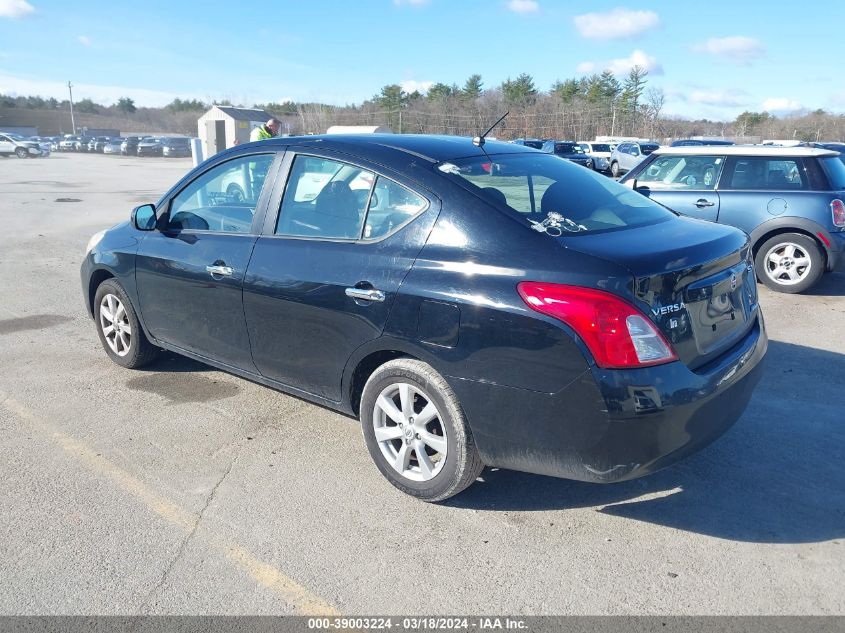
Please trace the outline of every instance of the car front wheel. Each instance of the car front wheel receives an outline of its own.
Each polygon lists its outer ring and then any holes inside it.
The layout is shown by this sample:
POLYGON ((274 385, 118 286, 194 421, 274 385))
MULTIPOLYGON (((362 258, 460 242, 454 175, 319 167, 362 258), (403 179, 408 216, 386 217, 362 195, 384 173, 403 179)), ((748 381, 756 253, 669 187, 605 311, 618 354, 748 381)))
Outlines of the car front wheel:
POLYGON ((473 483, 484 468, 465 417, 457 397, 441 375, 426 363, 411 359, 397 359, 380 366, 370 377, 362 393, 360 415, 365 442, 372 458, 383 475, 398 489, 419 499, 430 502, 442 501, 459 493, 473 483))
POLYGON ((767 240, 758 250, 754 261, 758 276, 764 284, 775 291, 787 293, 800 293, 812 287, 821 277, 824 271, 824 260, 818 244, 811 238, 805 235, 796 233, 784 233, 767 240))
POLYGON ((16 147, 15 153, 17 157, 23 159, 28 157, 28 153, 27 149, 22 147, 18 147, 17 149, 16 147))
POLYGON ((142 367, 156 358, 159 350, 149 342, 140 325, 135 312, 124 290, 116 280, 108 279, 99 286, 95 295, 94 312, 98 335, 105 351, 112 360, 119 365, 132 369, 142 367))
POLYGON ((621 169, 620 171, 619 164, 615 161, 611 163, 611 167, 610 168, 611 174, 614 178, 618 178, 621 174, 621 169))

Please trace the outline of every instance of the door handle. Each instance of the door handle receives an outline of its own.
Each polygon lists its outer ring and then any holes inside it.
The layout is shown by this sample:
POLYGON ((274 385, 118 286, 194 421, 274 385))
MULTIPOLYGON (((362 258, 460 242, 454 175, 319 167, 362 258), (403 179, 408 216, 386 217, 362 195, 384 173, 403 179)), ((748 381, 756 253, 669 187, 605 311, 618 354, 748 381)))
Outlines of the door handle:
POLYGON ((210 265, 206 266, 206 270, 213 276, 232 276, 233 272, 233 268, 228 266, 222 265, 210 265))
POLYGON ((715 206, 715 203, 707 200, 703 198, 701 198, 694 203, 696 207, 701 208, 707 207, 711 207, 715 206))
POLYGON ((346 296, 350 297, 357 300, 381 302, 385 301, 385 293, 379 290, 351 287, 346 287, 345 292, 346 296))

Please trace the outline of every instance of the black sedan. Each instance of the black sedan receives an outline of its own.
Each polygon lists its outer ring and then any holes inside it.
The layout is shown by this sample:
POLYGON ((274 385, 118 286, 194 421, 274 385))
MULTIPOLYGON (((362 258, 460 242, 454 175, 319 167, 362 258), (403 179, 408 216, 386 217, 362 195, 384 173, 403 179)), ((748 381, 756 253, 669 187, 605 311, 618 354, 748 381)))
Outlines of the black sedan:
POLYGON ((740 417, 760 376, 767 340, 757 297, 749 238, 733 227, 681 217, 597 173, 519 145, 451 137, 370 135, 285 138, 241 145, 218 154, 189 173, 155 204, 138 206, 127 222, 92 236, 81 270, 83 296, 106 354, 119 365, 132 369, 152 362, 162 347, 361 419, 367 449, 381 472, 396 488, 426 501, 445 500, 471 484, 486 465, 596 482, 630 480, 668 465, 717 438, 740 417))
POLYGON ((136 156, 162 156, 163 148, 162 139, 158 138, 147 138, 142 140, 137 144, 136 151, 136 156))
POLYGON ((190 157, 192 154, 191 145, 190 143, 191 139, 186 137, 171 137, 162 139, 161 143, 162 147, 162 155, 165 157, 190 157))

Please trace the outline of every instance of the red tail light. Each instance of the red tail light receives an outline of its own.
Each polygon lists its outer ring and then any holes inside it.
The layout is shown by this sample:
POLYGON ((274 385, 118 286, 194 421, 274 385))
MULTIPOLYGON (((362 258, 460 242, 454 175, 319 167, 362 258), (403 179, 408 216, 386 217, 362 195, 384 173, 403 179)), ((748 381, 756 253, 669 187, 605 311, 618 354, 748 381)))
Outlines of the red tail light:
POLYGON ((832 216, 834 225, 838 227, 845 227, 845 203, 839 199, 834 199, 831 203, 832 216))
POLYGON ((649 319, 635 307, 615 295, 605 291, 581 287, 538 282, 521 282, 518 286, 518 291, 527 305, 534 310, 560 320, 572 327, 585 343, 599 366, 605 368, 631 368, 649 366, 675 361, 677 357, 670 345, 649 319))

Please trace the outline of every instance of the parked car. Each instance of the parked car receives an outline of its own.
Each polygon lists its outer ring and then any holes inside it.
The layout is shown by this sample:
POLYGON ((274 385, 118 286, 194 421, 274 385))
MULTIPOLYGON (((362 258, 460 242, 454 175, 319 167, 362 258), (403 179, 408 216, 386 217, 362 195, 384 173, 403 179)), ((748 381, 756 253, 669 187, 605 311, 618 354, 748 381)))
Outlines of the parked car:
POLYGON ((509 141, 514 144, 520 145, 534 149, 542 149, 545 140, 529 138, 520 138, 509 141))
MULTIPOLYGON (((40 143, 28 139, 18 134, 12 133, 0 133, 0 155, 7 156, 16 155, 18 158, 41 157, 45 155, 44 150, 40 143)), ((48 149, 46 155, 50 154, 48 149)))
POLYGON ((121 145, 121 154, 126 155, 137 155, 137 149, 138 145, 141 141, 151 138, 144 136, 132 136, 130 137, 126 137, 121 145))
POLYGON ((51 149, 54 152, 59 151, 59 144, 64 138, 60 136, 53 136, 55 137, 50 137, 51 149))
POLYGON ((46 137, 34 136, 28 138, 28 140, 38 143, 38 144, 42 151, 42 157, 48 157, 51 153, 52 149, 52 145, 50 139, 46 137))
POLYGON ((110 138, 105 136, 98 136, 90 139, 87 145, 87 151, 90 153, 102 153, 104 148, 105 144, 109 142, 110 138))
POLYGON ((727 146, 734 145, 734 142, 723 139, 679 139, 672 142, 670 146, 675 147, 702 146, 727 146))
POLYGON ((613 177, 617 178, 631 170, 653 152, 660 147, 658 143, 652 143, 622 142, 612 151, 610 159, 610 172, 613 177))
POLYGON ((149 137, 139 142, 137 146, 136 153, 139 156, 161 156, 163 148, 162 139, 158 138, 153 138, 149 137))
POLYGON ((593 163, 592 158, 588 156, 581 146, 573 141, 558 141, 550 140, 543 143, 541 151, 549 153, 579 165, 593 169, 593 163))
POLYGON ((121 151, 122 145, 125 139, 117 137, 119 138, 111 138, 103 145, 102 152, 105 154, 115 154, 120 155, 121 151))
POLYGON ((190 143, 191 139, 186 137, 170 137, 168 138, 162 139, 162 155, 166 157, 190 157, 192 154, 190 143))
POLYGON ((78 142, 81 139, 77 136, 72 136, 68 135, 63 137, 61 141, 59 141, 59 151, 76 151, 78 142))
POLYGON ((845 270, 845 166, 835 152, 819 148, 743 146, 663 148, 655 152, 622 179, 652 199, 682 214, 737 227, 750 234, 758 278, 773 290, 790 293, 804 292, 815 285, 826 271, 845 270))
POLYGON ((473 483, 485 465, 598 482, 624 481, 662 468, 718 438, 741 415, 760 376, 767 340, 756 292, 748 236, 732 227, 682 217, 594 172, 518 145, 489 141, 479 148, 468 138, 376 134, 277 138, 224 150, 191 171, 157 201, 134 209, 130 220, 92 236, 80 271, 84 300, 106 354, 118 365, 134 369, 152 361, 161 347, 360 418, 367 448, 378 469, 396 488, 428 502, 446 499, 473 483), (313 172, 330 173, 315 198, 297 197, 301 180, 313 172), (233 201, 224 184, 235 179, 244 184, 244 198, 233 201), (361 193, 351 183, 370 182, 361 193))
POLYGON ((86 153, 90 150, 88 150, 89 145, 92 140, 92 137, 85 136, 81 136, 75 144, 75 151, 86 153))
POLYGON ((596 142, 579 142, 580 147, 593 159, 593 169, 600 172, 606 173, 610 173, 610 157, 613 150, 616 146, 616 143, 596 142))

